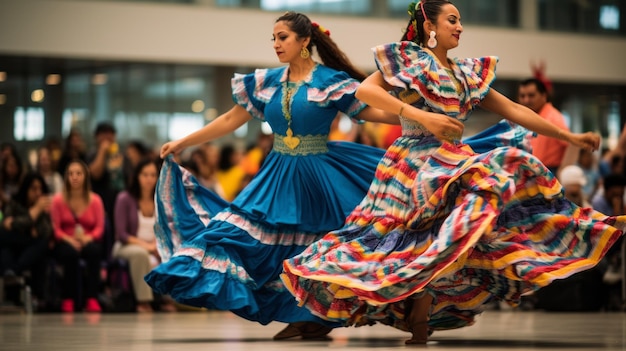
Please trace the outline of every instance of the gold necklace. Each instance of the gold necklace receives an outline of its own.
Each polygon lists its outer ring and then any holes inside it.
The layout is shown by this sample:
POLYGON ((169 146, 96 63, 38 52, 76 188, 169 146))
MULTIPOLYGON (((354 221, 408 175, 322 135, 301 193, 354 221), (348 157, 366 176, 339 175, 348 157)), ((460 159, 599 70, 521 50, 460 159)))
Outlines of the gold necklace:
POLYGON ((298 83, 294 88, 290 88, 288 79, 283 82, 283 93, 282 108, 283 114, 287 122, 287 128, 286 135, 283 139, 284 143, 291 149, 295 149, 300 143, 300 139, 293 136, 293 132, 291 128, 292 115, 291 114, 291 107, 293 100, 293 96, 299 87, 298 83))

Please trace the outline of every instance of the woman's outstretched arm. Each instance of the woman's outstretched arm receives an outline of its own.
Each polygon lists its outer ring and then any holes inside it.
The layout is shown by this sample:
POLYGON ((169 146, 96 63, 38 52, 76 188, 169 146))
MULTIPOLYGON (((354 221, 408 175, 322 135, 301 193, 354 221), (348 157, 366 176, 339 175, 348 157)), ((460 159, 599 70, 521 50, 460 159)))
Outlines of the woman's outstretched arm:
POLYGON ((600 135, 591 132, 583 133, 574 133, 563 130, 551 123, 547 121, 530 109, 514 102, 492 88, 480 105, 480 106, 530 130, 540 134, 566 141, 573 145, 591 150, 598 150, 600 143, 600 135))
POLYGON ((241 105, 236 105, 227 112, 221 115, 211 122, 200 129, 180 139, 166 143, 161 148, 160 153, 161 159, 171 153, 177 153, 188 147, 213 140, 232 132, 250 120, 252 117, 241 105))

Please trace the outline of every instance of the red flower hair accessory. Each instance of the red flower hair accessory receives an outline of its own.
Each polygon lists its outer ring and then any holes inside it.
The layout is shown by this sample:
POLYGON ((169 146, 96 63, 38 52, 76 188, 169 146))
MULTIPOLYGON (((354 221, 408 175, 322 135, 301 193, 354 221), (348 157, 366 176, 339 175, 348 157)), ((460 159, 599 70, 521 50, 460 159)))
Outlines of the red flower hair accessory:
POLYGON ((543 83, 548 93, 548 95, 552 94, 553 86, 552 87, 552 82, 546 75, 546 65, 545 61, 541 61, 537 64, 531 62, 531 68, 534 77, 543 83))
POLYGON ((312 26, 328 36, 330 36, 330 31, 322 26, 316 22, 312 22, 312 26))
POLYGON ((416 22, 414 19, 411 23, 411 24, 407 30, 407 31, 406 35, 408 40, 413 41, 417 37, 416 22))

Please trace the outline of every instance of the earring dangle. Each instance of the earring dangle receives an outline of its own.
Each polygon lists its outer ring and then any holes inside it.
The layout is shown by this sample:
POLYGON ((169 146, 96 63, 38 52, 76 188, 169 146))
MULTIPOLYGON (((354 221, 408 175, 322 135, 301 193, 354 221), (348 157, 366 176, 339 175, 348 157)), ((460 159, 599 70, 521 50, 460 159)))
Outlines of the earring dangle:
POLYGON ((301 50, 300 54, 301 58, 306 59, 308 59, 310 57, 310 53, 308 49, 305 47, 304 46, 301 50))
POLYGON ((436 47, 438 43, 435 37, 436 35, 435 31, 430 31, 429 36, 430 34, 430 37, 427 43, 427 46, 432 49, 436 47))

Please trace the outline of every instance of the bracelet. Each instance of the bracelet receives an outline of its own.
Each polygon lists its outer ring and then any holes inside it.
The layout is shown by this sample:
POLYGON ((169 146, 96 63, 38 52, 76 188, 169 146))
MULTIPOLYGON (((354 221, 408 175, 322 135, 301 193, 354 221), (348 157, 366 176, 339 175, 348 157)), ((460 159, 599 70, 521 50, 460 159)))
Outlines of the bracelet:
POLYGON ((404 108, 406 105, 406 103, 403 103, 399 111, 398 115, 401 116, 402 116, 403 110, 404 112, 404 108))

